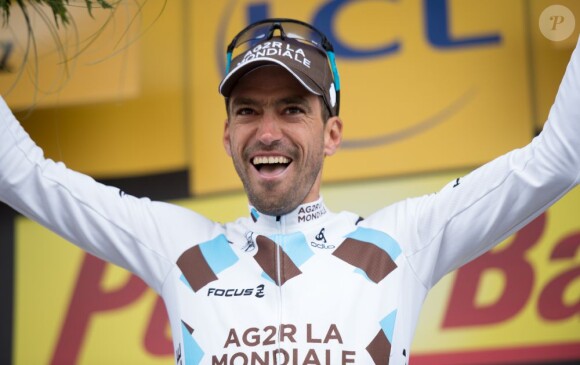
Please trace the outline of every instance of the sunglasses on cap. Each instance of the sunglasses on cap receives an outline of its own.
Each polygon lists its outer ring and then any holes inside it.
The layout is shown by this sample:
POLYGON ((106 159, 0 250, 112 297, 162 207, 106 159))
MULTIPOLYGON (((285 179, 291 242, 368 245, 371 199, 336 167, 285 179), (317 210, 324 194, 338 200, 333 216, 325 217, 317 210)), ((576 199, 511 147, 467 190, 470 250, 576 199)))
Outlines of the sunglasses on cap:
POLYGON ((340 95, 340 80, 335 59, 334 49, 331 43, 325 35, 317 29, 307 23, 297 20, 285 18, 269 18, 251 24, 238 33, 233 39, 227 47, 226 60, 226 75, 230 72, 232 59, 236 56, 248 50, 258 43, 276 37, 294 39, 313 46, 321 50, 326 54, 331 71, 335 86, 336 94, 336 110, 338 115, 340 95))

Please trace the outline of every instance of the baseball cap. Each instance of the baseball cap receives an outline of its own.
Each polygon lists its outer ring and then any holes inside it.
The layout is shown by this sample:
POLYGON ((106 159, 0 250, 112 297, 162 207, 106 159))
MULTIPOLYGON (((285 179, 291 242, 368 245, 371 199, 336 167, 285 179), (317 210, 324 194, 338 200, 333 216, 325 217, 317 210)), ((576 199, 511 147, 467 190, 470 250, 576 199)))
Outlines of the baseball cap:
POLYGON ((329 42, 320 32, 318 36, 324 37, 324 41, 312 40, 313 28, 308 24, 290 19, 267 19, 251 25, 237 35, 228 48, 228 63, 225 76, 219 86, 219 91, 225 98, 229 97, 237 82, 249 72, 265 65, 278 65, 286 70, 310 92, 322 97, 332 116, 338 115, 339 107, 339 85, 332 46, 328 49, 329 42), (238 48, 236 41, 250 29, 255 27, 253 38, 242 40, 245 45, 245 50, 238 49, 238 54, 231 60, 234 49, 238 48), (260 36, 259 29, 267 29, 267 36, 260 36), (297 30, 298 27, 307 27, 306 31, 297 30), (275 30, 279 31, 279 35, 273 36, 275 30), (321 43, 328 43, 324 48, 321 43))

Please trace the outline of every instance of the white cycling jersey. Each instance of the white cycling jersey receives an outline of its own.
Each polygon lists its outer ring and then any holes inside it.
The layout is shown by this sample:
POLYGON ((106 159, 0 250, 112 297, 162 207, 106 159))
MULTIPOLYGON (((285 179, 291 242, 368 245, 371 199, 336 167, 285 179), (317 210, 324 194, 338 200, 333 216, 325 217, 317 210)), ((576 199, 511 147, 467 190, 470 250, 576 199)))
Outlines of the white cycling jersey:
POLYGON ((48 160, 20 126, 6 105, 0 102, 0 199, 25 215, 45 225, 92 254, 121 266, 136 274, 164 298, 174 339, 175 359, 179 365, 210 364, 406 364, 419 312, 428 290, 445 274, 483 253, 541 213, 580 181, 580 55, 575 51, 543 132, 526 147, 509 153, 450 183, 437 193, 400 202, 387 207, 364 219, 347 212, 331 213, 321 200, 299 206, 295 211, 280 217, 267 216, 250 207, 250 215, 231 223, 220 224, 179 206, 126 195, 116 188, 105 186, 58 163, 48 160))

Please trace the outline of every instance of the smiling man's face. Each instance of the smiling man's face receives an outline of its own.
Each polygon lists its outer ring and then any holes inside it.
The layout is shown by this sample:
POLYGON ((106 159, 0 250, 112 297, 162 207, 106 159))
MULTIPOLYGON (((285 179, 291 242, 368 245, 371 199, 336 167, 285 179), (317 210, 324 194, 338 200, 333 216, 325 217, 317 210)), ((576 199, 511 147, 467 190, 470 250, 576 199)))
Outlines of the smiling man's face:
POLYGON ((325 124, 322 120, 321 103, 319 97, 309 92, 293 77, 285 70, 277 66, 264 66, 253 70, 240 79, 230 95, 229 104, 229 119, 226 123, 224 133, 224 143, 227 153, 232 157, 236 170, 242 181, 250 203, 263 213, 271 215, 283 215, 293 210, 300 204, 318 200, 324 156, 335 153, 341 140, 342 124, 337 117, 330 118, 325 124))

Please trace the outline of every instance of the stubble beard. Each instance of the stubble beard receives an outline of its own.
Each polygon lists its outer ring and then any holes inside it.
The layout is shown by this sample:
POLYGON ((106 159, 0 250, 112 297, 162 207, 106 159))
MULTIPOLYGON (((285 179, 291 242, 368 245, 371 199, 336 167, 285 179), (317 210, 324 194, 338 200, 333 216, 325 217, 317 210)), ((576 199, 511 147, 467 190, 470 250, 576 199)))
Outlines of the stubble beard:
MULTIPOLYGON (((273 216, 281 216, 291 212, 304 202, 306 197, 314 185, 321 171, 323 158, 314 155, 308 157, 309 162, 305 167, 306 171, 302 174, 297 175, 295 180, 285 188, 285 192, 279 189, 279 185, 285 181, 267 182, 258 184, 257 182, 252 183, 246 170, 244 162, 235 157, 232 157, 235 168, 243 184, 245 192, 251 205, 257 209, 261 213, 273 216)), ((292 163, 296 163, 295 159, 292 163)))

